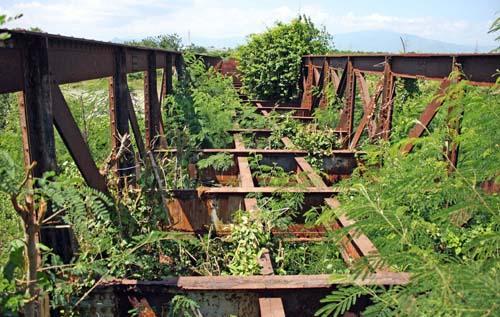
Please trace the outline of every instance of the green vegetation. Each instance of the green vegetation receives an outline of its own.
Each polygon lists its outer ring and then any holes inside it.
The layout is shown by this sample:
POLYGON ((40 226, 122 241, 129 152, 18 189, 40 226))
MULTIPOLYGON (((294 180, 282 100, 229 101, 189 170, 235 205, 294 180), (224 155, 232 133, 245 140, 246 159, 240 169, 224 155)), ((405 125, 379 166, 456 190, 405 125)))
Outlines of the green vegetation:
MULTIPOLYGON (((0 311, 2 315, 30 314, 34 298, 46 299, 49 294, 51 306, 65 316, 74 316, 92 288, 106 278, 157 280, 180 275, 253 275, 261 273, 259 258, 268 251, 276 274, 348 274, 357 278, 381 268, 412 273, 407 286, 375 287, 355 285, 338 288, 322 300, 324 306, 315 314, 319 316, 340 316, 364 297, 371 299, 363 316, 496 316, 500 314, 498 283, 500 231, 500 199, 497 193, 486 192, 485 184, 499 184, 500 140, 500 86, 472 87, 464 80, 454 83, 447 89, 442 106, 422 138, 408 141, 407 136, 428 103, 435 97, 437 83, 418 80, 398 79, 391 140, 370 145, 365 134, 360 141, 365 154, 351 178, 338 182, 340 207, 333 209, 308 200, 305 194, 291 192, 247 195, 257 201, 257 211, 236 211, 226 236, 216 235, 213 227, 196 237, 170 231, 169 223, 150 162, 141 162, 136 186, 118 190, 116 175, 110 172, 106 177, 112 192, 107 196, 85 186, 60 137, 56 136, 58 170, 35 180, 35 190, 24 185, 23 157, 16 94, 0 95, 0 311), (47 246, 31 244, 23 235, 27 227, 38 233, 40 226, 62 224, 72 230, 79 251, 67 265, 47 246), (380 256, 364 258, 347 267, 341 257, 338 244, 352 228, 366 234, 380 252, 380 256), (328 228, 324 240, 304 244, 286 230, 298 224, 328 228), (450 148, 452 141, 460 146, 458 166, 452 167, 442 151, 450 148), (353 226, 337 230, 328 230, 343 213, 356 222, 353 226), (405 155, 401 150, 410 141, 416 144, 413 152, 405 155), (47 202, 51 203, 51 218, 39 219, 47 210, 47 202), (38 256, 42 263, 34 270, 29 264, 38 256), (462 126, 460 135, 449 123, 459 122, 462 126), (28 214, 40 223, 29 223, 28 214)), ((241 101, 230 80, 221 75, 190 53, 185 53, 185 74, 175 79, 174 91, 163 104, 167 148, 160 150, 156 157, 162 183, 169 193, 174 189, 193 189, 206 184, 192 173, 229 172, 235 168, 235 157, 227 152, 202 157, 196 150, 203 148, 232 148, 231 128, 272 129, 268 139, 252 133, 241 134, 247 148, 283 149, 288 137, 294 148, 307 151, 306 160, 321 174, 324 159, 343 144, 336 133, 342 101, 327 95, 328 106, 315 110, 312 123, 303 124, 288 115, 272 111, 268 117, 258 114, 253 106, 241 101)), ((279 23, 262 34, 252 35, 248 43, 238 50, 246 90, 256 97, 289 100, 297 97, 301 55, 312 53, 323 53, 330 49, 331 37, 323 30, 318 30, 308 18, 301 17, 288 24, 279 23)), ((83 83, 63 85, 63 90, 69 107, 98 165, 105 166, 111 150, 108 111, 107 80, 101 79, 83 83)), ((256 186, 301 188, 313 185, 306 175, 279 163, 266 161, 261 154, 249 157, 249 166, 256 186)), ((170 302, 168 316, 200 316, 200 305, 186 294, 177 294, 170 302)), ((177 34, 146 39, 134 44, 173 49, 182 48, 177 34)), ((128 76, 133 100, 141 102, 141 76, 128 76)), ((369 89, 372 94, 377 78, 367 74, 369 89)), ((354 122, 359 123, 362 113, 358 105, 354 122)), ((144 112, 136 108, 142 128, 144 112)), ((491 31, 498 31, 498 18, 491 31)))
MULTIPOLYGON (((337 210, 325 210, 318 219, 318 223, 328 223, 338 214, 347 213, 349 217, 357 221, 355 227, 368 235, 382 253, 378 263, 362 261, 358 263, 357 274, 374 267, 387 266, 399 271, 412 272, 412 280, 408 286, 388 288, 368 287, 341 288, 325 299, 326 306, 316 314, 339 316, 362 295, 370 296, 374 304, 365 311, 365 316, 493 316, 499 314, 497 285, 498 279, 498 250, 500 198, 497 194, 487 194, 480 188, 482 183, 489 180, 498 180, 498 146, 500 139, 490 132, 499 130, 498 109, 499 101, 498 86, 488 89, 472 87, 463 81, 448 88, 444 103, 427 134, 417 142, 417 149, 410 155, 401 154, 400 148, 410 140, 396 136, 391 143, 368 148, 367 165, 360 167, 350 180, 344 181, 343 185, 347 192, 339 197, 343 205, 337 210), (458 168, 449 173, 449 161, 441 159, 443 147, 452 139, 460 143, 460 159, 458 168), (462 134, 458 136, 448 129, 445 121, 450 115, 462 118, 462 134)), ((411 97, 401 106, 403 115, 406 108, 418 104, 424 105, 430 97, 424 94, 411 97)), ((415 119, 416 115, 397 118, 396 122, 404 124, 415 119)))
POLYGON ((326 53, 332 48, 331 37, 324 29, 319 30, 307 16, 300 16, 289 23, 278 23, 263 33, 250 35, 247 43, 238 49, 239 70, 242 74, 242 80, 245 90, 250 96, 262 99, 285 101, 297 98, 299 91, 300 64, 302 56, 309 54, 321 54, 326 53))
POLYGON ((174 33, 175 34, 170 34, 147 37, 141 40, 137 41, 128 41, 124 43, 128 45, 141 46, 153 48, 157 48, 169 50, 180 51, 182 47, 182 38, 178 34, 174 33))
MULTIPOLYGON (((493 23, 492 24, 488 32, 489 33, 498 33, 500 30, 500 17, 497 17, 493 23)), ((500 35, 498 35, 495 39, 496 41, 500 41, 500 35)), ((494 50, 492 51, 496 52, 500 51, 500 46, 494 50)))

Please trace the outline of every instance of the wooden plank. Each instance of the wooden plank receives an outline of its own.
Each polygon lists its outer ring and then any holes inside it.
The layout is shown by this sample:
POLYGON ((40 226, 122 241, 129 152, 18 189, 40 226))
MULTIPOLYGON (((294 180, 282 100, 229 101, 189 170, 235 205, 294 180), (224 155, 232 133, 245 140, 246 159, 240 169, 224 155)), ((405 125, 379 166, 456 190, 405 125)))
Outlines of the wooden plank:
POLYGON ((199 187, 197 190, 200 195, 227 194, 237 194, 260 193, 278 193, 283 192, 304 193, 326 195, 326 196, 331 195, 337 194, 341 191, 336 188, 303 187, 199 187))
MULTIPOLYGON (((261 154, 265 156, 292 156, 297 155, 302 156, 307 155, 308 152, 303 150, 274 149, 201 149, 193 151, 206 154, 227 153, 232 154, 236 156, 247 156, 253 154, 261 154)), ((178 149, 161 149, 156 152, 164 152, 175 153, 178 149)))
POLYGON ((244 141, 242 135, 239 133, 237 133, 233 135, 234 145, 235 145, 235 149, 242 150, 246 149, 245 148, 244 141))
POLYGON ((281 138, 282 143, 284 144, 286 148, 293 148, 295 147, 292 141, 287 137, 282 137, 284 138, 281 138))
POLYGON ((239 133, 243 132, 250 133, 260 133, 258 132, 265 133, 270 133, 274 130, 270 129, 264 129, 266 128, 258 129, 252 129, 238 128, 228 129, 229 134, 230 133, 239 133))
POLYGON ((280 290, 309 289, 329 289, 338 285, 382 285, 386 286, 395 285, 404 285, 409 283, 410 277, 410 273, 400 272, 376 272, 378 273, 369 274, 364 278, 359 277, 355 278, 346 274, 345 275, 333 276, 328 274, 312 275, 290 275, 282 276, 278 275, 266 276, 183 276, 154 281, 143 281, 123 279, 111 280, 103 282, 102 286, 120 285, 125 286, 157 286, 170 287, 188 291, 190 290, 197 291, 223 291, 248 290, 253 291, 280 290))
MULTIPOLYGON (((235 155, 236 156, 247 156, 250 154, 261 154, 265 156, 304 156, 308 154, 308 152, 303 150, 289 149, 199 149, 197 150, 192 150, 195 152, 208 154, 223 153, 223 152, 235 155)), ((350 155, 363 155, 367 153, 364 151, 359 151, 351 149, 335 149, 330 152, 334 155, 350 155)), ((162 152, 175 153, 178 149, 161 149, 156 152, 162 152)))
POLYGON ((246 157, 238 157, 237 159, 239 171, 240 181, 240 186, 249 188, 254 187, 254 184, 250 168, 249 167, 248 158, 246 157))
POLYGON ((255 198, 244 198, 244 206, 246 211, 256 211, 258 210, 258 206, 257 199, 255 198))
MULTIPOLYGON (((359 251, 361 256, 368 256, 368 255, 372 256, 378 254, 378 250, 368 238, 363 233, 357 232, 353 230, 349 230, 350 239, 354 243, 356 247, 359 251)), ((338 221, 342 228, 351 226, 355 223, 345 215, 338 216, 338 221)), ((335 209, 339 207, 340 203, 337 199, 333 198, 326 198, 325 201, 328 206, 335 209)))
POLYGON ((260 314, 261 317, 285 317, 284 307, 283 306, 282 299, 278 297, 275 297, 271 298, 259 298, 259 302, 260 314))
POLYGON ((305 159, 304 157, 296 157, 295 160, 297 164, 303 172, 305 172, 308 178, 314 186, 327 188, 328 187, 323 180, 314 170, 310 165, 305 159))

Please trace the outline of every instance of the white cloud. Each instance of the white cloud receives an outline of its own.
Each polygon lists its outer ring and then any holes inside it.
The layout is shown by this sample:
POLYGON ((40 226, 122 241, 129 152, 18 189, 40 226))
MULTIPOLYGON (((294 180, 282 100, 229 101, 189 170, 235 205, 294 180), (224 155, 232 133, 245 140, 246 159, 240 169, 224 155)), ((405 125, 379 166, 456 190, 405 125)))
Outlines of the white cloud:
MULTIPOLYGON (((32 1, 21 1, 9 7, 4 8, 0 7, 0 12, 6 12, 11 15, 23 12, 24 18, 10 23, 9 27, 26 27, 37 26, 45 31, 80 37, 108 40, 115 38, 139 38, 150 35, 170 33, 177 33, 184 37, 190 32, 192 38, 217 39, 239 37, 263 30, 278 20, 287 21, 298 15, 298 7, 288 4, 274 7, 258 5, 250 6, 241 3, 231 6, 232 2, 221 0, 168 1, 154 0, 109 0, 105 1, 93 0, 84 1, 68 0, 52 0, 44 2, 32 1)), ((308 4, 301 7, 299 12, 309 15, 318 24, 324 24, 330 33, 336 34, 357 31, 378 29, 418 35, 429 38, 460 43, 481 43, 491 44, 493 37, 486 34, 489 25, 487 20, 484 24, 478 25, 462 20, 448 20, 425 16, 406 18, 379 14, 357 15, 353 12, 341 15, 330 13, 320 6, 308 4)))

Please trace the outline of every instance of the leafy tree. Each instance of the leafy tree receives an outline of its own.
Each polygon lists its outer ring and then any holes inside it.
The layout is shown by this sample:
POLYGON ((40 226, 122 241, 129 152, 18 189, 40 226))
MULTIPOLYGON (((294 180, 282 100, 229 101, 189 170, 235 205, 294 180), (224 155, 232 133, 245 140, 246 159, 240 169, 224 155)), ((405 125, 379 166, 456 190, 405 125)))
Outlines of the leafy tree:
MULTIPOLYGON (((6 15, 0 15, 0 26, 10 21, 18 19, 22 17, 22 14, 19 14, 13 17, 9 17, 6 15)), ((9 38, 10 36, 8 32, 3 32, 1 33, 0 34, 0 40, 4 40, 9 38)))
POLYGON ((308 54, 323 54, 328 52, 333 46, 331 35, 324 28, 319 30, 307 16, 300 16, 289 23, 278 23, 263 33, 250 35, 247 44, 238 48, 239 68, 243 76, 242 81, 245 89, 251 96, 266 99, 286 101, 296 98, 299 92, 299 84, 301 60, 302 56, 308 54))
POLYGON ((182 38, 178 34, 174 33, 173 34, 169 34, 154 36, 147 37, 139 41, 128 41, 124 43, 130 45, 149 47, 152 48, 158 48, 177 51, 181 50, 182 46, 182 38))

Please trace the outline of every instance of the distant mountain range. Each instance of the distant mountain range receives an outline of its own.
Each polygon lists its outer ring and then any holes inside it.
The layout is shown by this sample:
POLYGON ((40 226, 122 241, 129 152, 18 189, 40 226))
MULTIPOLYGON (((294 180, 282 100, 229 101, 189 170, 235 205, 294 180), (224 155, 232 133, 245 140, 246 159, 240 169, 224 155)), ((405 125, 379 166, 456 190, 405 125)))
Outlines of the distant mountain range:
POLYGON ((488 52, 495 48, 494 46, 481 46, 461 44, 449 43, 441 41, 428 39, 415 35, 398 33, 394 32, 377 30, 375 31, 366 31, 338 34, 333 35, 334 44, 336 49, 343 50, 381 52, 399 53, 403 52, 402 38, 406 48, 406 52, 441 53, 483 53, 488 52))
MULTIPOLYGON (((364 52, 378 52, 399 53, 403 52, 403 47, 401 41, 401 37, 406 45, 406 52, 439 53, 482 53, 489 52, 495 48, 495 46, 472 45, 449 43, 441 41, 424 38, 416 35, 399 33, 389 31, 376 30, 372 31, 366 31, 337 34, 333 34, 334 47, 339 50, 346 50, 364 52)), ((244 36, 240 37, 221 38, 217 39, 203 38, 199 38, 192 36, 192 42, 198 45, 215 48, 229 48, 244 44, 246 39, 244 36)), ((116 38, 111 41, 121 43, 127 40, 133 39, 122 39, 116 38)))

